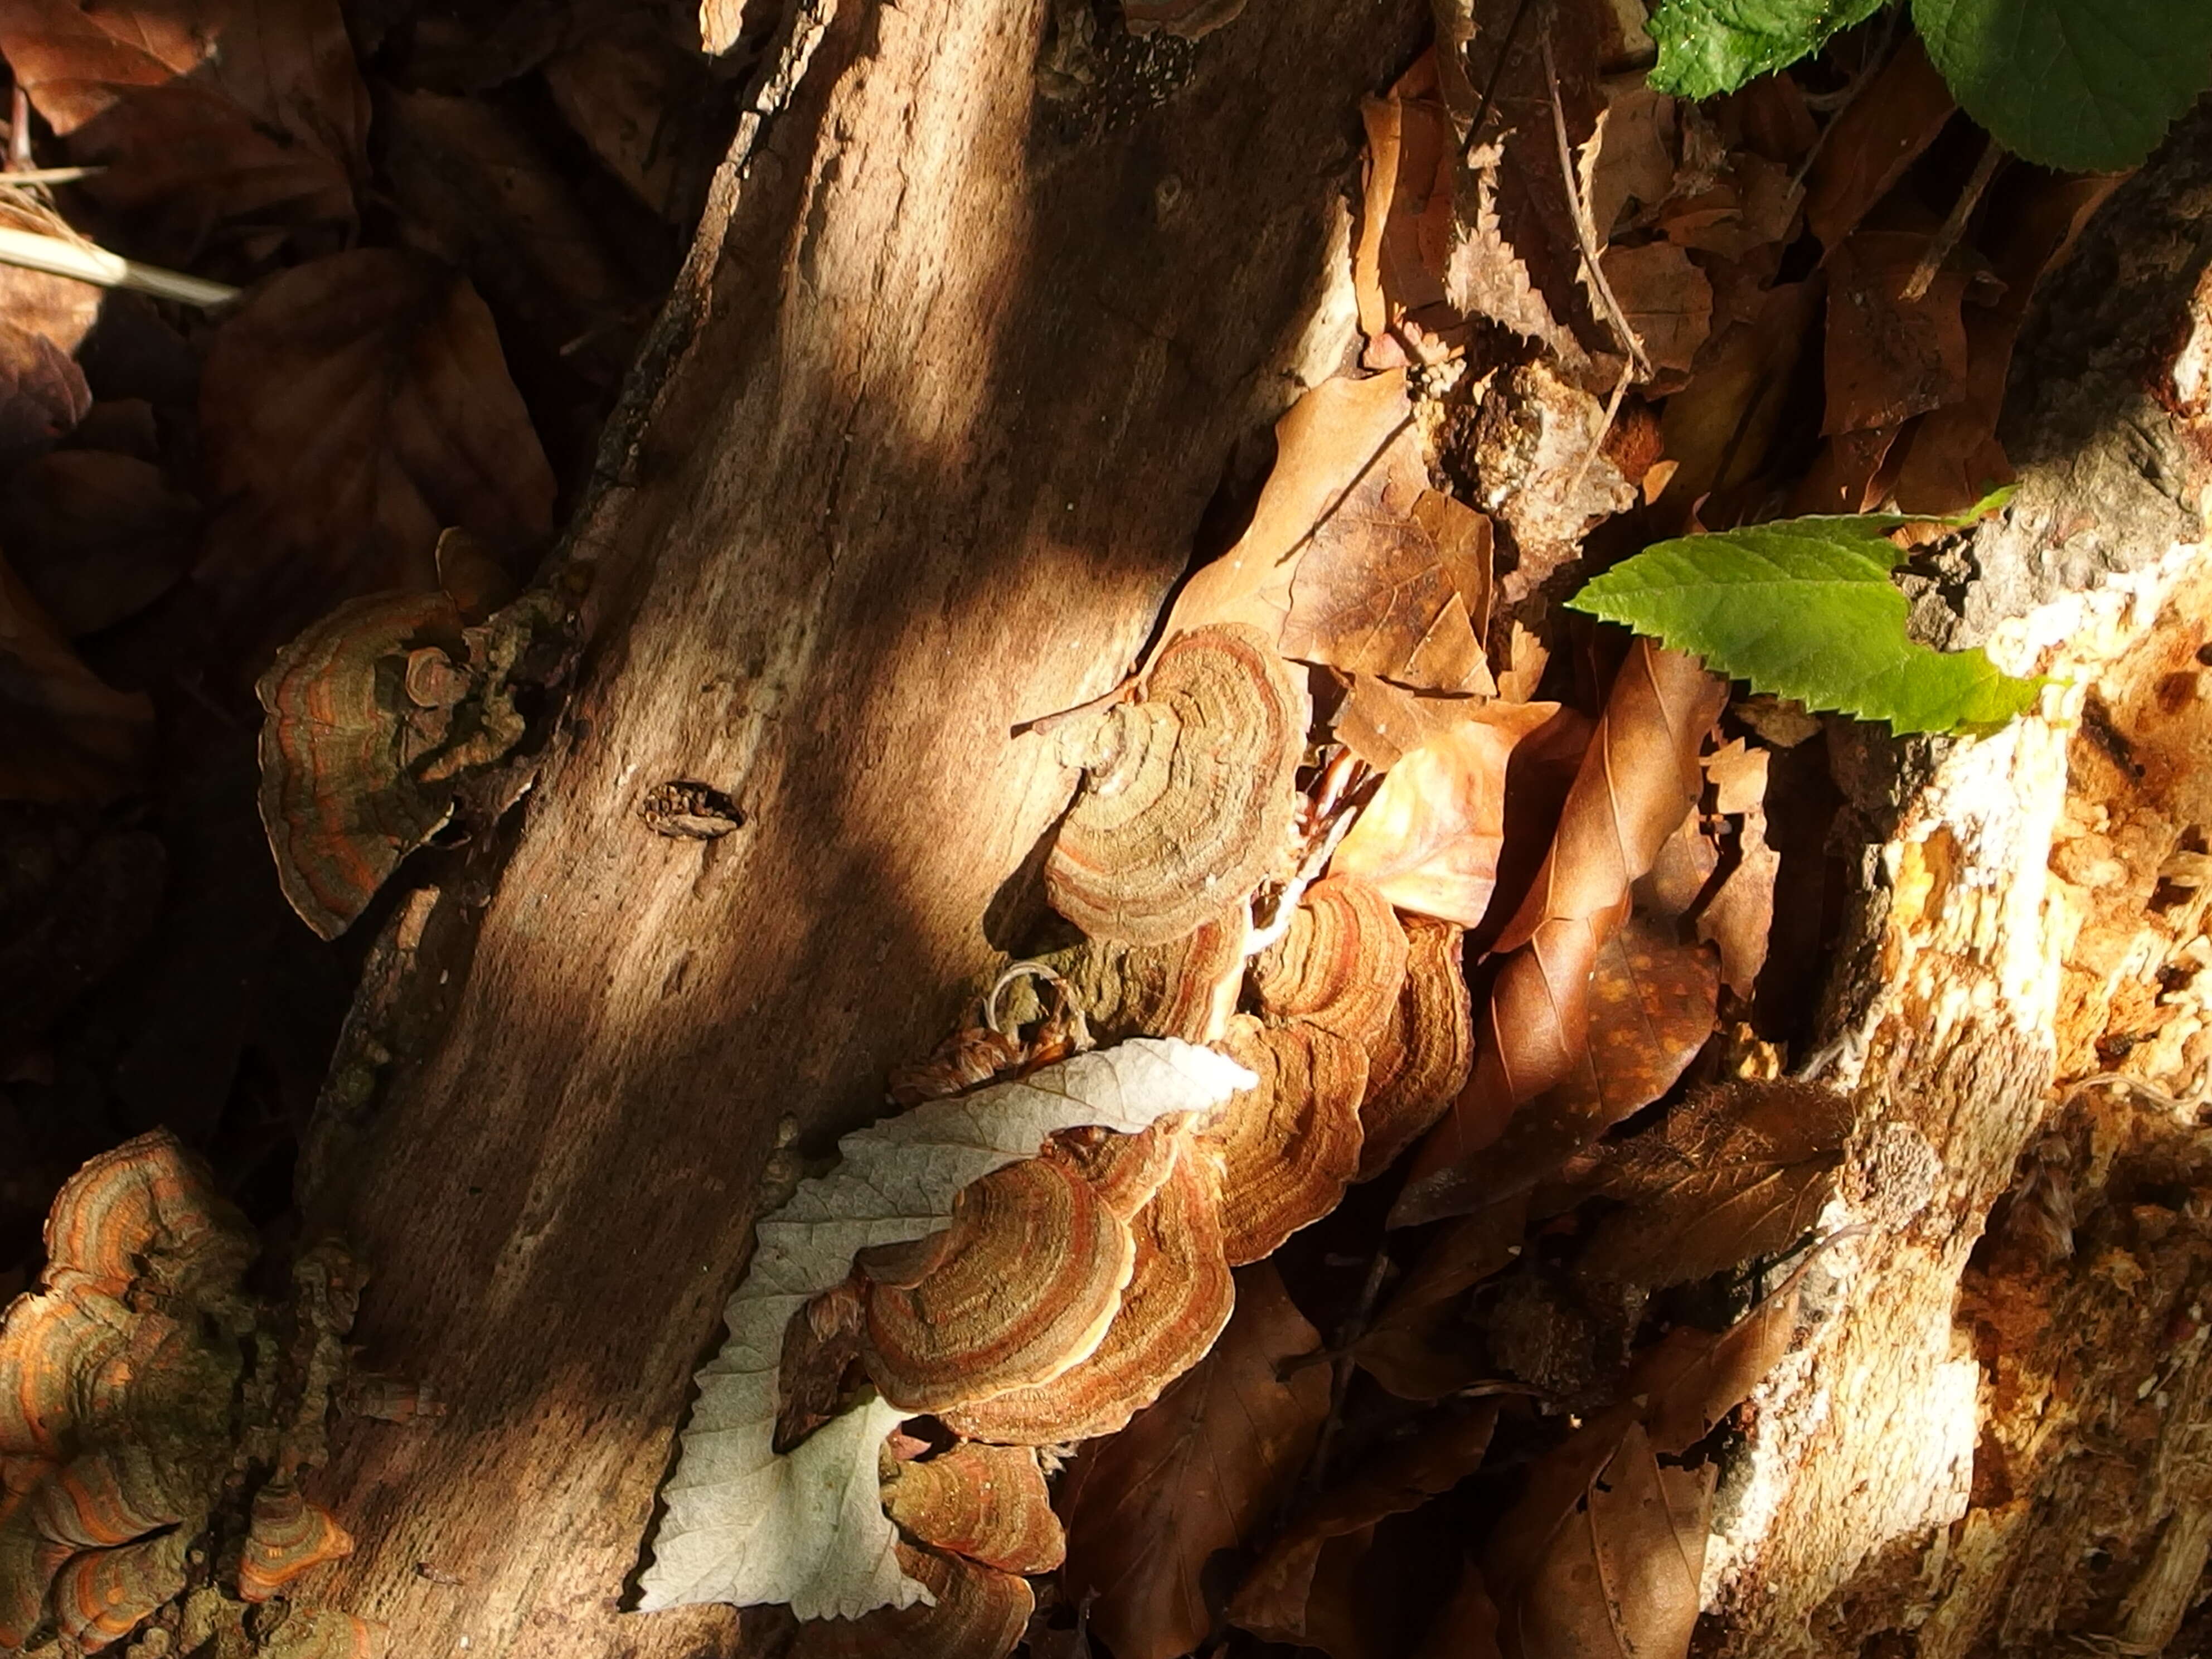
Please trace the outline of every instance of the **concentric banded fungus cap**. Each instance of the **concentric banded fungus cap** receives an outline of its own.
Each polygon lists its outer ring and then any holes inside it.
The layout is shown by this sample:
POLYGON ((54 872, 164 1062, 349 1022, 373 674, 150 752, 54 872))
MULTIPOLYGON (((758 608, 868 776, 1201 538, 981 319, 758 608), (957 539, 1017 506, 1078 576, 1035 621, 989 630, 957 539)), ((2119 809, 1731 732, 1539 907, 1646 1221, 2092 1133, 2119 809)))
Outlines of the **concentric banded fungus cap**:
POLYGON ((1234 1289, 1222 1234, 1217 1154, 1194 1139, 1184 1139, 1170 1176, 1135 1221, 1136 1264, 1119 1312, 1092 1356, 1045 1385, 1009 1392, 943 1414, 947 1427, 975 1439, 1032 1446, 1085 1439, 1115 1432, 1210 1350, 1233 1310, 1234 1289))
POLYGON ((252 1506, 249 1534, 242 1550, 237 1583, 240 1599, 255 1602, 267 1601, 295 1579, 319 1565, 352 1553, 355 1540, 328 1511, 306 1500, 293 1480, 281 1475, 271 1478, 256 1495, 252 1506))
POLYGON ((19 1508, 0 1527, 0 1651, 14 1652, 26 1645, 32 1632, 46 1618, 47 1592, 61 1559, 55 1547, 40 1536, 19 1508))
POLYGON ((383 593, 343 603, 283 648, 256 688, 266 716, 260 740, 260 811, 286 898, 321 937, 333 938, 356 918, 402 857, 434 830, 447 812, 452 790, 422 785, 410 769, 445 738, 450 708, 420 705, 409 696, 409 686, 442 697, 447 679, 429 657, 417 657, 410 677, 410 654, 434 647, 448 668, 465 656, 459 611, 443 593, 383 593))
POLYGON ((48 1541, 74 1549, 106 1548, 132 1540, 185 1519, 191 1505, 181 1500, 149 1450, 133 1444, 83 1453, 46 1479, 29 1501, 28 1521, 48 1541))
POLYGON ((142 1620, 185 1589, 184 1562, 189 1539, 180 1528, 141 1541, 73 1556, 55 1577, 51 1594, 57 1626, 88 1652, 97 1650, 128 1634, 142 1620))
POLYGON ((1232 1013, 1243 976, 1247 921, 1242 908, 1207 921, 1181 938, 1161 944, 1137 946, 1096 938, 1052 959, 1088 1013, 1092 1030, 1103 1041, 1137 1036, 1172 1036, 1202 1044, 1218 1041, 1232 1013))
POLYGON ((1149 1203, 1170 1175, 1188 1127, 1185 1120, 1174 1116, 1133 1134, 1093 1127, 1059 1132, 1041 1155, 1064 1163, 1086 1180, 1119 1220, 1131 1222, 1149 1203))
POLYGON ((1035 1452, 1027 1447, 962 1443, 927 1462, 900 1462, 884 1488, 884 1508, 893 1520, 911 1539, 1008 1572, 1028 1574, 1055 1571, 1065 1558, 1065 1536, 1035 1452))
POLYGON ((1420 917, 1402 918, 1409 950, 1407 975, 1388 1024, 1370 1048, 1366 1097, 1359 1110, 1364 1136, 1358 1178, 1364 1181, 1381 1173, 1439 1118, 1465 1085, 1472 1064, 1474 1044, 1474 1020, 1462 961, 1463 929, 1451 924, 1420 917))
POLYGON ((0 1321, 0 1455, 59 1459, 68 1436, 94 1403, 113 1392, 103 1383, 118 1359, 128 1352, 132 1316, 119 1302, 88 1290, 76 1296, 33 1292, 15 1298, 0 1321))
POLYGON ((1268 1256, 1289 1235, 1330 1213, 1358 1169, 1362 1140, 1358 1111, 1367 1075, 1365 1050, 1355 1042, 1303 1022, 1262 1030, 1248 1016, 1240 1016, 1221 1048, 1261 1079, 1258 1087, 1236 1095, 1202 1125, 1202 1133, 1220 1146, 1224 1160, 1221 1209, 1227 1261, 1236 1267, 1268 1256))
POLYGON ((1262 1009, 1277 1020, 1303 1019, 1365 1046, 1375 1041, 1391 1015, 1407 971, 1407 939, 1395 912, 1376 888, 1353 877, 1330 877, 1311 886, 1283 937, 1255 959, 1252 969, 1262 1009))
POLYGON ((1295 809, 1294 776, 1304 744, 1309 704, 1284 664, 1257 631, 1240 624, 1200 629, 1176 639, 1161 652, 1142 687, 1141 700, 1109 708, 1095 732, 1084 787, 1060 827, 1043 875, 1054 906, 1089 935, 1135 944, 1164 943, 1190 932, 1252 890, 1285 852, 1295 809))
POLYGON ((881 1607, 856 1620, 811 1620, 800 1624, 793 1648, 793 1659, 1004 1659, 1021 1640, 1035 1607, 1034 1595, 1024 1577, 902 1542, 895 1547, 901 1571, 930 1589, 936 1604, 918 1603, 905 1608, 881 1607))
POLYGON ((138 1137, 88 1161, 65 1182, 51 1206, 44 1233, 48 1261, 47 1284, 66 1283, 62 1270, 74 1270, 106 1294, 121 1297, 142 1276, 159 1289, 188 1295, 231 1292, 253 1254, 254 1239, 242 1216, 216 1189, 204 1165, 164 1128, 138 1137))
POLYGON ((884 1399, 911 1412, 933 1412, 1054 1377, 1091 1352, 1105 1333, 1133 1267, 1134 1248, 1130 1231, 1082 1176, 1059 1162, 1034 1158, 1006 1166, 968 1186, 957 1198, 944 1260, 912 1287, 870 1285, 864 1362, 884 1399))

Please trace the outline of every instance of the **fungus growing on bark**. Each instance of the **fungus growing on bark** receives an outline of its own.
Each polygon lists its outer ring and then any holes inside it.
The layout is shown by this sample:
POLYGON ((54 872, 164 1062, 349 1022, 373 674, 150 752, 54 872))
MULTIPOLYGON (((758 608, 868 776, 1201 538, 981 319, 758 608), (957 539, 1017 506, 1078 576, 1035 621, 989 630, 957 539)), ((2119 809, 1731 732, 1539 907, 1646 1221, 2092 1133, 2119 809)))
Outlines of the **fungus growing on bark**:
POLYGON ((1237 1267, 1269 1255, 1289 1235, 1328 1214, 1358 1169, 1362 1141, 1359 1111, 1367 1072, 1366 1052, 1358 1042, 1304 1022, 1263 1029, 1249 1016, 1240 1016, 1222 1046, 1224 1052, 1260 1076, 1258 1087, 1237 1094, 1205 1121, 1202 1133, 1221 1148, 1224 1163, 1220 1207, 1227 1261, 1237 1267))
POLYGON ((265 1601, 297 1577, 318 1565, 351 1554, 355 1541, 328 1511, 304 1499, 294 1480, 279 1474, 266 1482, 252 1500, 249 1533, 242 1551, 237 1582, 240 1599, 252 1602, 265 1601))
POLYGON ((1106 1331, 1133 1268, 1134 1245, 1128 1229, 1085 1179, 1065 1164, 1031 1158, 989 1174, 964 1189, 957 1201, 942 1260, 910 1285, 870 1282, 863 1360, 884 1399, 909 1412, 933 1411, 1049 1380, 1091 1353, 1106 1331))
POLYGON ((1389 903, 1375 887, 1356 878, 1334 875, 1312 884, 1281 939, 1254 959, 1253 972, 1263 1012, 1274 1020, 1301 1019, 1367 1047, 1374 1042, 1391 1017, 1407 972, 1407 938, 1389 903))
POLYGON ((1114 705, 1090 728, 1084 787, 1060 829, 1043 873, 1047 892, 1056 909, 1091 936, 1135 944, 1164 943, 1188 933, 1252 890, 1285 854, 1295 809, 1294 775, 1304 750, 1309 705, 1282 661, 1255 629, 1227 624, 1198 629, 1173 640, 1159 654, 1133 702, 1114 705))
POLYGON ((1095 1127, 1060 1132, 1048 1145, 1042 1155, 1066 1164, 1085 1179, 1118 1219, 1129 1223, 1150 1203, 1173 1169, 1186 1127, 1183 1119, 1166 1119, 1135 1134, 1126 1135, 1095 1127))
POLYGON ((179 1594, 185 1587, 184 1563, 189 1538, 181 1528, 136 1542, 75 1555, 56 1573, 52 1588, 52 1609, 58 1629, 88 1652, 100 1650, 130 1632, 140 1621, 179 1594))
POLYGON ((241 1215, 216 1191, 204 1168, 167 1130, 155 1130, 93 1158, 68 1179, 53 1201, 45 1227, 48 1285, 60 1284, 64 1269, 82 1274, 92 1288, 120 1297, 142 1277, 161 1290, 185 1295, 231 1289, 252 1256, 252 1238, 241 1215))
POLYGON ((1472 1064, 1474 1042, 1473 1013, 1464 974, 1462 927, 1422 916, 1402 919, 1408 947, 1408 968, 1402 988, 1382 1032, 1370 1043, 1366 1095, 1359 1109, 1364 1137, 1358 1178, 1366 1181, 1387 1168, 1441 1116, 1465 1084, 1472 1064))
POLYGON ((927 1587, 935 1603, 879 1608, 860 1618, 810 1620, 801 1625, 793 1649, 793 1659, 1003 1659, 1022 1638, 1036 1604, 1024 1578, 949 1555, 901 1543, 895 1549, 900 1571, 927 1587))
POLYGON ((356 919, 398 862, 444 821, 452 789, 425 785, 414 775, 416 763, 444 741, 451 721, 450 684, 422 652, 434 647, 447 671, 465 652, 459 615, 452 600, 441 593, 374 593, 343 604, 281 649, 255 690, 267 716, 260 738, 260 811, 285 896, 303 920, 323 938, 333 938, 356 919), (416 701, 417 687, 434 701, 416 701))
POLYGON ((185 1519, 192 1505, 180 1501, 150 1452, 135 1444, 84 1453, 53 1472, 30 1497, 27 1519, 44 1540, 75 1550, 106 1548, 128 1542, 185 1519))
POLYGON ((1115 1432, 1209 1351, 1232 1310, 1234 1294, 1221 1225, 1218 1153, 1193 1137, 1182 1136, 1169 1177, 1132 1224, 1136 1244, 1133 1269, 1113 1322, 1093 1354, 1045 1385, 1011 1391, 942 1414, 947 1427, 977 1440, 1032 1446, 1086 1439, 1115 1432))
POLYGON ((1065 1558, 1065 1537, 1034 1450, 1025 1446, 963 1444, 927 1461, 900 1463, 884 1489, 885 1510, 905 1534, 921 1543, 1007 1572, 1027 1574, 1055 1571, 1065 1558))
POLYGON ((1104 1039, 1138 1035, 1175 1036, 1195 1042, 1216 1042, 1226 1027, 1243 979, 1247 921, 1241 908, 1206 921, 1176 939, 1139 946, 1097 938, 1053 958, 1087 1012, 1093 1030, 1104 1039))

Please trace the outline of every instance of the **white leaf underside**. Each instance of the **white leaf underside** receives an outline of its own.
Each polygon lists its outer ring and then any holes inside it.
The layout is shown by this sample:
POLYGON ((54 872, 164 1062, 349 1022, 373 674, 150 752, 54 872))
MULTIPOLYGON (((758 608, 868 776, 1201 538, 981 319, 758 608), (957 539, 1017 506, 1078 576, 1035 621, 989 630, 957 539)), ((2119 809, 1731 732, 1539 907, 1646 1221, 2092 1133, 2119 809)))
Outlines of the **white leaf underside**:
POLYGON ((898 1571, 893 1526, 881 1508, 876 1460, 884 1438, 907 1413, 875 1398, 823 1425, 787 1455, 772 1450, 781 1345, 790 1317, 806 1300, 844 1279, 859 1249, 919 1238, 945 1225, 958 1191, 991 1171, 1036 1154, 1051 1133, 1086 1126, 1136 1133, 1165 1114, 1207 1112, 1257 1079, 1223 1054, 1175 1039, 1137 1038, 966 1096, 926 1103, 840 1140, 841 1164, 827 1176, 802 1182, 787 1205, 759 1222, 750 1268, 724 1310, 729 1337, 717 1357, 696 1376, 701 1392, 673 1474, 663 1491, 667 1510, 651 1543, 653 1559, 641 1581, 645 1610, 700 1602, 788 1603, 799 1618, 856 1617, 874 1608, 929 1600, 926 1589, 898 1571))

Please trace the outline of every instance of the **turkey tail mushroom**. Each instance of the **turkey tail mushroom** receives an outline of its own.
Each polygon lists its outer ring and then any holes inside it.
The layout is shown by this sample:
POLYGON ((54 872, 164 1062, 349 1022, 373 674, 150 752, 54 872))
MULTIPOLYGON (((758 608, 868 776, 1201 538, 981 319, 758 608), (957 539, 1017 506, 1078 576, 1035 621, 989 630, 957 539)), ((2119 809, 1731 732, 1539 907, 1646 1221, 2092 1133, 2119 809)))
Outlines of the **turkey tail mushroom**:
POLYGON ((1367 1072, 1366 1053, 1358 1042, 1304 1022, 1264 1029, 1249 1016, 1239 1016, 1221 1049, 1259 1076, 1258 1086, 1234 1096, 1204 1124, 1203 1134, 1220 1149, 1224 1162, 1220 1211, 1228 1262, 1237 1267, 1267 1256, 1290 1236, 1332 1212, 1358 1170, 1362 1141, 1359 1111, 1367 1072))
POLYGON ((250 1602, 266 1601, 297 1577, 320 1565, 351 1554, 355 1540, 328 1511, 305 1500, 294 1480, 278 1474, 264 1484, 252 1502, 249 1534, 242 1551, 236 1586, 240 1598, 250 1602))
POLYGON ((918 1542, 1009 1573, 1030 1574, 1056 1571, 1065 1558, 1065 1537, 1035 1451, 1025 1446, 963 1444, 927 1461, 901 1463, 884 1489, 884 1507, 897 1527, 918 1542))
POLYGON ((1263 1012, 1274 1020, 1302 1019, 1364 1046, 1372 1044, 1390 1018, 1408 970, 1408 937, 1389 902, 1375 887, 1353 877, 1333 876, 1312 884, 1283 938, 1254 959, 1253 975, 1263 1012))
POLYGON ((58 1628, 88 1653, 100 1650, 126 1635, 143 1620, 183 1591, 187 1537, 181 1528, 147 1540, 73 1556, 55 1577, 51 1593, 58 1628))
POLYGON ((792 1649, 793 1659, 1004 1659, 1023 1638, 1036 1602, 1024 1578, 949 1555, 901 1543, 895 1547, 901 1572, 927 1586, 935 1603, 880 1608, 856 1619, 811 1620, 802 1624, 792 1649))
POLYGON ((1139 945, 1166 943, 1192 932, 1254 888, 1286 854, 1296 808, 1295 775, 1304 752, 1310 707, 1284 663, 1255 629, 1237 624, 1200 629, 1173 640, 1160 653, 1140 686, 1139 700, 1111 706, 1089 729, 1085 784, 1056 835, 1044 872, 1045 890, 1055 908, 1091 937, 1139 945))
POLYGON ((1364 1138, 1358 1179, 1366 1181, 1382 1173, 1443 1114, 1468 1080, 1474 1049, 1474 1020, 1462 961, 1463 929, 1423 916, 1402 920, 1408 946, 1408 967, 1401 989, 1382 1030, 1368 1045, 1369 1064, 1366 1093, 1359 1110, 1364 1138))

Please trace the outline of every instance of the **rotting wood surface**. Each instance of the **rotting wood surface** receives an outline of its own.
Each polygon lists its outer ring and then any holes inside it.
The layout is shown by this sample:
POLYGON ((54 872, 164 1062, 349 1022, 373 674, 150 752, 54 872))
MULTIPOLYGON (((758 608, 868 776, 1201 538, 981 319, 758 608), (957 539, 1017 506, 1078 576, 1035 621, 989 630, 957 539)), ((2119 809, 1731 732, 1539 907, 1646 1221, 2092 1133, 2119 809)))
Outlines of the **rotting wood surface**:
MULTIPOLYGON (((2129 911, 2138 927, 2161 859, 2205 830, 2200 787, 2180 788, 2127 755, 2198 700, 2212 502, 2212 414, 2203 367, 2212 349, 2212 105, 2203 107, 2094 223, 2021 344, 2002 437, 2022 476, 2012 511, 1974 535, 1949 594, 1923 600, 1921 623, 1951 643, 1988 642, 2001 659, 2057 645, 2072 720, 2025 720, 1983 743, 1896 745, 1861 736, 1856 799, 1869 835, 1855 918, 1830 995, 1840 1080, 1857 1099, 1862 1125, 1841 1190, 1869 1235, 1838 1247, 1826 1325, 1763 1391, 1749 1445, 1723 1491, 1706 1577, 1707 1609, 1722 1614, 1717 1654, 1936 1655, 2162 1650, 2191 1603, 2211 1535, 2203 1523, 2202 1356, 2160 1305, 2131 1317, 2123 1280, 2171 1302, 2203 1250, 2203 1200, 2174 1211, 2170 1249, 2101 1221, 2106 1174, 2075 1158, 2081 1257, 2048 1264, 2047 1282, 2002 1285, 2034 1258, 2016 1242, 1984 1263, 1974 1253, 2046 1114, 2097 1061, 2112 987, 2075 965, 2084 906, 2129 911), (2052 877, 2105 799, 2171 826, 2100 899, 2052 877), (2177 1417, 2135 1410, 2144 1371, 2163 1378, 2177 1417), (2036 1308, 2069 1322, 2031 1332, 2036 1308)), ((2107 1092, 2061 1121, 2075 1139, 2171 1167, 2198 1133, 2193 1111, 2136 1126, 2142 1102, 2107 1092)), ((2204 1079, 2142 1068, 2130 1069, 2172 1094, 2201 1093, 2204 1079)), ((2113 974, 2135 992, 2154 981, 2154 961, 2113 974)))
POLYGON ((1091 136, 1072 143, 1036 92, 1042 4, 846 0, 779 111, 739 133, 750 151, 720 244, 694 258, 688 305, 712 313, 641 394, 632 482, 611 487, 571 545, 572 565, 592 568, 594 630, 576 696, 503 865, 407 904, 373 963, 331 1094, 345 1109, 308 1163, 311 1213, 351 1237, 375 1272, 356 1333, 368 1365, 430 1382, 447 1409, 427 1423, 352 1425, 318 1486, 361 1540, 327 1598, 388 1624, 396 1654, 708 1656, 739 1650, 738 1616, 727 1608, 618 1613, 679 1423, 746 1249, 757 1178, 784 1114, 820 1143, 876 1110, 888 1066, 926 1051, 1033 882, 1032 850, 1073 785, 1042 739, 1009 740, 1012 724, 1099 695, 1133 661, 1237 441, 1271 421, 1344 336, 1315 324, 1357 157, 1356 101, 1410 55, 1417 11, 1280 0, 1198 46, 1188 83, 1154 106, 1140 75, 1108 87, 1091 136), (701 781, 734 799, 744 827, 708 842, 653 834, 638 803, 667 780, 701 781))

